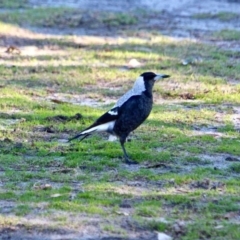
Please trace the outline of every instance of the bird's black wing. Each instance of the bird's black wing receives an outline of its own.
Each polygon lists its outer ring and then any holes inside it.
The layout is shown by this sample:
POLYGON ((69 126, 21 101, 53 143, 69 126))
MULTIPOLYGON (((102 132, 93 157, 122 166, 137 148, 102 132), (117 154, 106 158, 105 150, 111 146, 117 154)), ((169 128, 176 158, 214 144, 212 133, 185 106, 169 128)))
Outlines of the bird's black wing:
POLYGON ((104 114, 95 121, 91 126, 84 130, 88 130, 89 129, 97 126, 100 125, 113 121, 117 119, 119 115, 118 111, 119 107, 116 107, 112 109, 104 114))
POLYGON ((70 139, 68 140, 71 141, 78 138, 83 137, 81 140, 82 140, 87 137, 91 135, 93 132, 97 131, 96 127, 116 120, 119 116, 119 115, 118 111, 119 107, 114 107, 109 111, 104 114, 100 117, 90 126, 82 131, 82 132, 70 139), (90 131, 88 131, 92 129, 94 130, 90 131))

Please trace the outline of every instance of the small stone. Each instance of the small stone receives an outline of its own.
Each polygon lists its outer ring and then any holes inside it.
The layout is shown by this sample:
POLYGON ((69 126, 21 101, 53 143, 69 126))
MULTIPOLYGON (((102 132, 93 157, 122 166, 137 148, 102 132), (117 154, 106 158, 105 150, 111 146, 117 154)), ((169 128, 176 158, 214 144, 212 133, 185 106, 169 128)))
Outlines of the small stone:
POLYGON ((128 68, 132 69, 141 67, 143 65, 136 59, 132 59, 128 62, 128 66, 127 64, 128 68))
POLYGON ((158 238, 156 239, 161 240, 172 240, 172 237, 162 232, 158 232, 157 235, 158 238))

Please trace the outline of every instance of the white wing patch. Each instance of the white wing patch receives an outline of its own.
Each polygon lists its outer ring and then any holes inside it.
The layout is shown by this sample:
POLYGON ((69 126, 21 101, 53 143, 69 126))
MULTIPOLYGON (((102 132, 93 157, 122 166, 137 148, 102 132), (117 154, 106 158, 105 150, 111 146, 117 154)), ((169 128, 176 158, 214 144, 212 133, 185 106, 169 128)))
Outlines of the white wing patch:
POLYGON ((113 110, 115 109, 111 109, 111 110, 107 112, 111 115, 118 115, 118 113, 117 109, 113 110))
POLYGON ((133 96, 141 95, 143 91, 144 92, 146 90, 143 78, 141 75, 140 77, 138 77, 134 84, 133 88, 124 94, 117 102, 114 106, 113 108, 122 106, 127 100, 133 96))

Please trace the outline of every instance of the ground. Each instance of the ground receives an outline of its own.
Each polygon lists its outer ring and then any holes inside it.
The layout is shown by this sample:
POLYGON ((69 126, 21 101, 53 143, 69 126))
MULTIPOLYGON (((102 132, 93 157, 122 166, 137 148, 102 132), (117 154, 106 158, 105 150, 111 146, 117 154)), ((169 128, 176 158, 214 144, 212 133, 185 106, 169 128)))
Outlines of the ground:
POLYGON ((165 3, 158 1, 110 1, 63 1, 5 0, 0 2, 0 171, 0 239, 114 239, 118 240, 157 239, 240 239, 240 147, 240 1, 203 1, 199 2, 188 0, 178 1, 170 0, 165 3), (129 155, 138 165, 126 165, 122 158, 122 151, 119 142, 110 142, 105 134, 96 135, 81 142, 67 143, 67 139, 84 129, 112 106, 120 96, 130 88, 139 74, 149 70, 171 75, 171 78, 157 82, 154 89, 154 108, 147 121, 132 133, 126 145, 129 155))

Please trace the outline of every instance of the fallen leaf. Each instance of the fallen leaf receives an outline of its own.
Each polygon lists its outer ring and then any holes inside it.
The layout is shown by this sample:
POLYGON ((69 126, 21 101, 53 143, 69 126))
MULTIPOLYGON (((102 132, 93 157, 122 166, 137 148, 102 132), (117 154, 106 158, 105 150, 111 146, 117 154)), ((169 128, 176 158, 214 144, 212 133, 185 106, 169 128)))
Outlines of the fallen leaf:
POLYGON ((218 225, 213 228, 217 229, 220 229, 224 227, 223 225, 218 225))
POLYGON ((52 188, 51 184, 43 184, 35 183, 33 187, 33 189, 40 190, 45 190, 52 189, 52 188))
POLYGON ((20 54, 21 53, 20 49, 15 46, 11 45, 12 46, 9 46, 5 52, 11 54, 15 54, 13 53, 20 54))
POLYGON ((50 101, 51 101, 58 104, 62 104, 67 103, 67 102, 57 99, 50 99, 50 101))
POLYGON ((180 94, 179 96, 184 99, 195 99, 194 95, 191 93, 183 93, 185 94, 180 94))
POLYGON ((121 211, 115 211, 116 214, 120 215, 129 216, 129 213, 121 211))
POLYGON ((191 191, 184 189, 179 188, 175 190, 178 192, 185 193, 189 193, 191 191))

